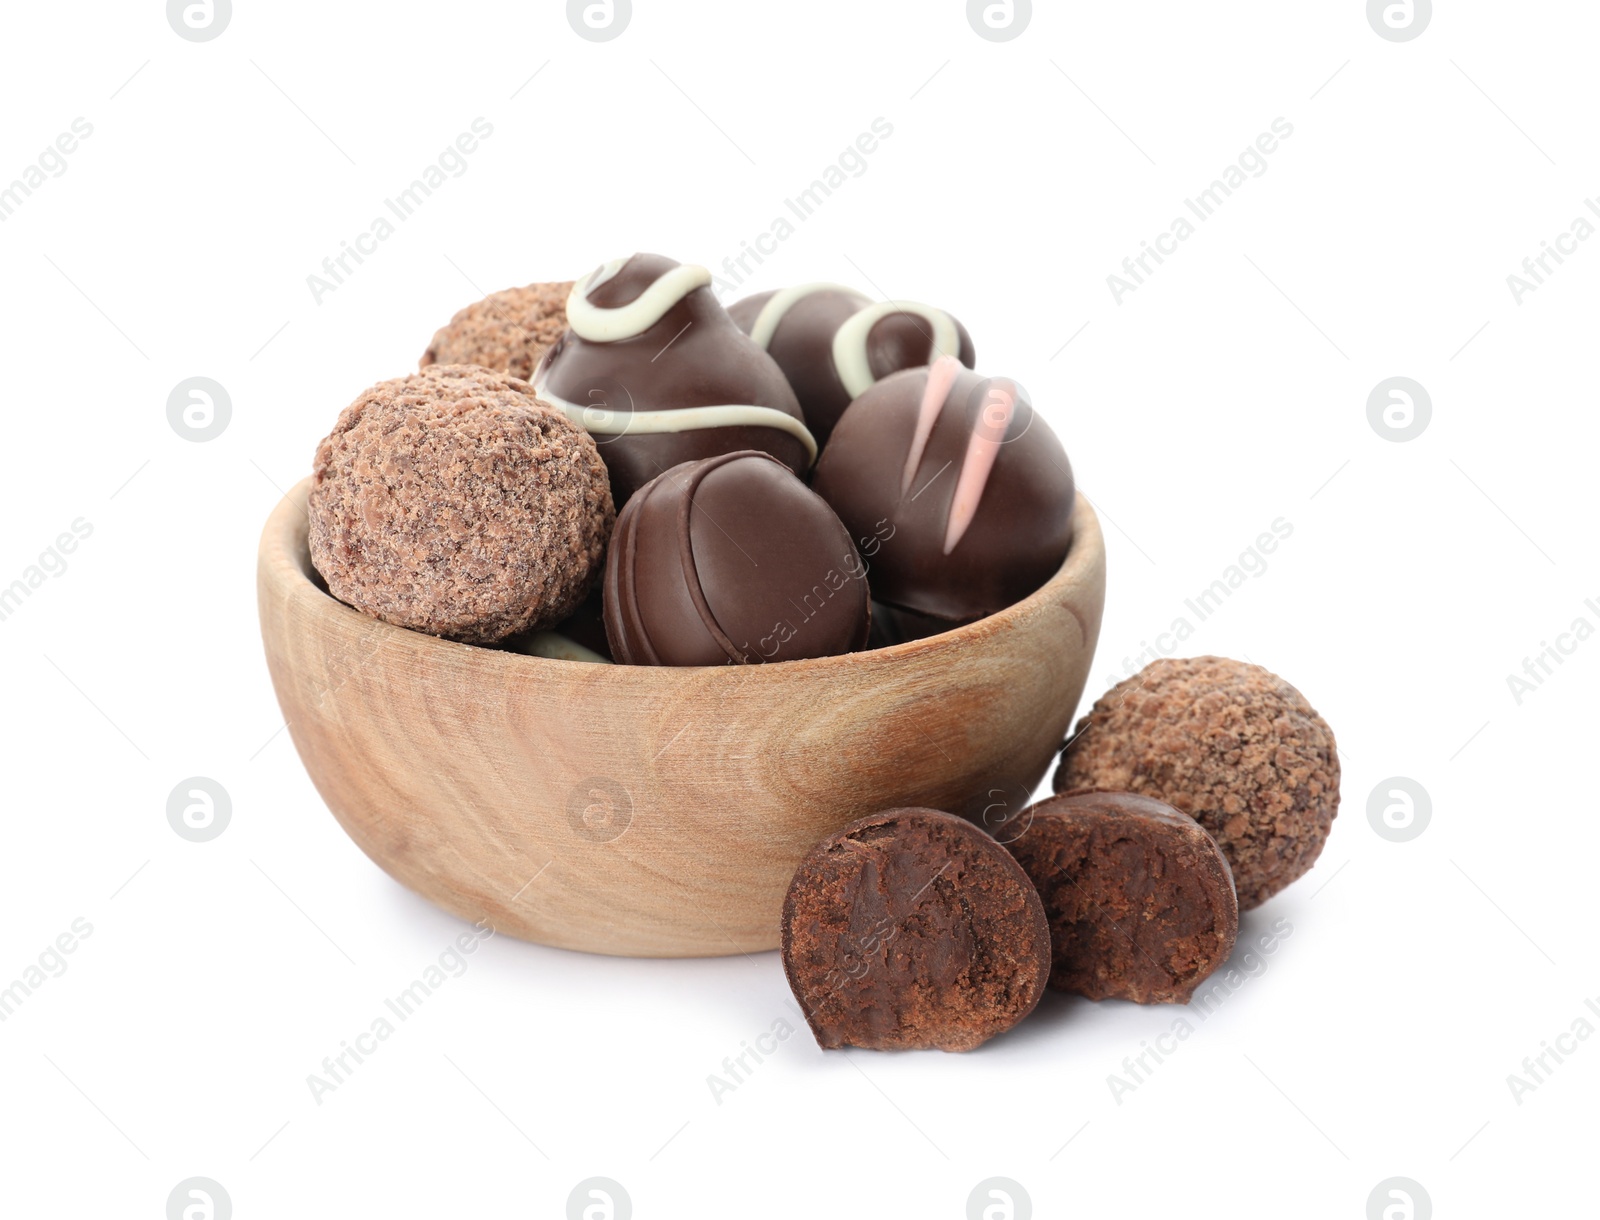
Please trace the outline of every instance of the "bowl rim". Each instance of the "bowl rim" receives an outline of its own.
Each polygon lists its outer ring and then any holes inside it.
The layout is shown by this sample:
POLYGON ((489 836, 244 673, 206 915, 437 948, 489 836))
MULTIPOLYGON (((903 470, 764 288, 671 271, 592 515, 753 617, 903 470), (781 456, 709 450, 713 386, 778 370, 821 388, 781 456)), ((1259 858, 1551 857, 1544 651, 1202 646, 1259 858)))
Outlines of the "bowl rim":
POLYGON ((712 673, 727 672, 727 681, 748 681, 755 672, 797 676, 825 673, 866 662, 891 663, 964 647, 1020 626, 1053 603, 1074 618, 1085 641, 1097 634, 1062 591, 1094 579, 1105 563, 1104 540, 1098 517, 1086 495, 1077 490, 1068 552, 1058 571, 1033 593, 996 613, 937 634, 884 647, 822 657, 722 666, 646 666, 586 663, 536 656, 498 647, 467 644, 392 624, 345 604, 312 580, 307 503, 312 479, 308 476, 289 489, 274 506, 262 530, 258 553, 261 593, 271 590, 303 602, 310 596, 320 615, 347 616, 350 623, 388 638, 404 639, 413 649, 436 650, 441 659, 464 660, 467 654, 487 664, 510 664, 523 668, 529 677, 568 675, 581 664, 589 681, 630 685, 646 674, 659 681, 705 682, 712 673))

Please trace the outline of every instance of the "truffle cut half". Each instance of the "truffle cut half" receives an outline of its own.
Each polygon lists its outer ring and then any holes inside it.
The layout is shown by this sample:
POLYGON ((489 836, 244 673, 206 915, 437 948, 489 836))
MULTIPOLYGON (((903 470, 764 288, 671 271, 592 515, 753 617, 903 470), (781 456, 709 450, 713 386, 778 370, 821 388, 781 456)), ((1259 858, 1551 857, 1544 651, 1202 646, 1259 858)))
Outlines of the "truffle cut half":
POLYGON ((950 814, 924 809, 899 809, 857 820, 816 845, 795 872, 782 911, 781 948, 786 975, 805 1016, 822 1048, 970 1050, 1010 1028, 1032 1011, 1043 993, 1050 967, 1049 933, 1039 896, 1011 854, 976 826, 950 814))
POLYGON ((1191 818, 1154 799, 1123 793, 1079 793, 1047 798, 1019 817, 1026 830, 1008 845, 1038 890, 1050 924, 1052 947, 1051 987, 1099 1000, 1112 998, 1144 1003, 1187 1003, 1197 986, 1229 958, 1238 932, 1238 906, 1227 862, 1212 838, 1191 818))

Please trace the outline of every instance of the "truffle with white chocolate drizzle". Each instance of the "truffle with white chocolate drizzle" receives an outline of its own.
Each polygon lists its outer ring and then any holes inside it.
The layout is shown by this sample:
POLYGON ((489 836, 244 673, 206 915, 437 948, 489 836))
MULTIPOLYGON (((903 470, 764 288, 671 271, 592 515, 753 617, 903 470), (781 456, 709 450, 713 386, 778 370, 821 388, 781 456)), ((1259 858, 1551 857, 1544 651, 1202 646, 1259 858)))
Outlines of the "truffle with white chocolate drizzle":
POLYGON ((1070 545, 1075 494, 1073 472, 1060 442, 1012 380, 980 377, 947 355, 925 369, 906 370, 882 379, 856 399, 840 420, 814 472, 813 487, 843 520, 869 567, 873 597, 891 606, 948 622, 965 622, 994 613, 1035 591, 1060 568, 1070 545))
POLYGON ((955 356, 969 369, 976 362, 972 339, 962 324, 945 311, 914 302, 874 302, 849 287, 826 283, 810 283, 747 297, 728 308, 731 318, 773 357, 788 379, 817 440, 823 445, 849 404, 880 379, 892 373, 929 364, 942 355, 955 356))
POLYGON ((709 271, 649 253, 605 263, 575 284, 566 304, 569 330, 546 354, 532 378, 536 394, 591 433, 608 468, 617 507, 658 474, 683 462, 746 449, 762 449, 803 476, 817 457, 817 447, 792 390, 772 358, 738 329, 711 291, 709 271))

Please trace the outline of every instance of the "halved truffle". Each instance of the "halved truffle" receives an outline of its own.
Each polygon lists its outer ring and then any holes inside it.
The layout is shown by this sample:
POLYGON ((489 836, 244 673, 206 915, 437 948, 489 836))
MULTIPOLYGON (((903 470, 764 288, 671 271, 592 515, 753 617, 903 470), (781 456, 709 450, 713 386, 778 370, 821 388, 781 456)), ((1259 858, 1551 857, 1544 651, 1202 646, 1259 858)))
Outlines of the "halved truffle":
POLYGON ((1152 798, 1123 793, 1076 793, 1043 800, 1017 818, 1027 828, 1007 845, 1039 891, 1052 932, 1051 986, 1096 1000, 1114 998, 1143 1003, 1187 1003, 1197 986, 1230 957, 1238 931, 1238 905, 1228 864, 1215 842, 1193 819, 1152 798))
POLYGON ((1010 1028, 1031 1012, 1043 993, 1050 967, 1050 939, 1043 906, 1026 874, 1004 847, 966 820, 928 809, 899 809, 860 819, 818 843, 796 869, 782 911, 781 948, 786 977, 821 1047, 970 1050, 1010 1028))

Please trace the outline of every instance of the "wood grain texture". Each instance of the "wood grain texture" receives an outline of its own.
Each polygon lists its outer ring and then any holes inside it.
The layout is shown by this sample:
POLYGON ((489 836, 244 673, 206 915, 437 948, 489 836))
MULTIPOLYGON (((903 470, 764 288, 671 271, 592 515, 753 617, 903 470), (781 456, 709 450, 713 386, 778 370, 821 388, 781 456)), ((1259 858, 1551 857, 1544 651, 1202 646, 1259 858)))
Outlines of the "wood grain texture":
POLYGON ((768 665, 686 669, 581 664, 453 643, 378 622, 330 598, 310 568, 305 510, 309 479, 277 506, 262 533, 258 564, 259 612, 268 665, 292 738, 320 794, 354 842, 393 877, 446 910, 524 939, 591 952, 643 956, 718 956, 776 948, 782 899, 794 868, 814 842, 860 816, 897 806, 924 806, 977 816, 999 790, 1031 789, 1042 778, 1072 719, 1092 660, 1104 603, 1105 549, 1097 518, 1080 496, 1070 557, 1047 586, 998 615, 935 637, 865 653, 768 665))

